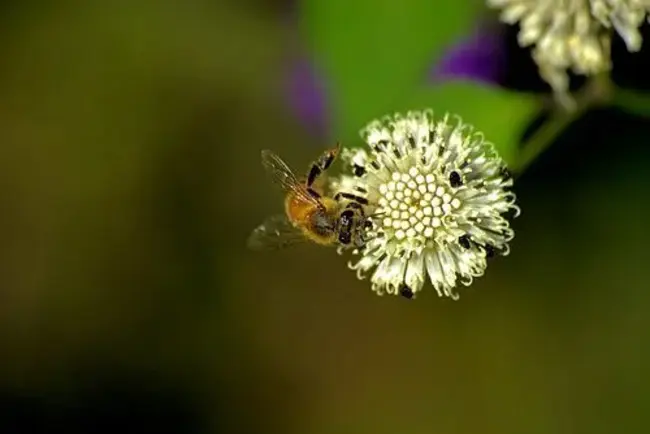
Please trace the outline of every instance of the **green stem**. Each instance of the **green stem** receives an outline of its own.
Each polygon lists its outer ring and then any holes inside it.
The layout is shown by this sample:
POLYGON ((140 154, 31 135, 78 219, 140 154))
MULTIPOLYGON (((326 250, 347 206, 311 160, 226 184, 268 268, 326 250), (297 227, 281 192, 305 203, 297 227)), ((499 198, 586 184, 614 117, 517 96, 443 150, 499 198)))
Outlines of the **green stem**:
POLYGON ((646 117, 650 116, 650 94, 647 92, 642 92, 627 90, 619 87, 614 94, 611 103, 615 107, 617 107, 627 112, 641 116, 646 117))
POLYGON ((578 93, 575 98, 575 106, 569 111, 562 107, 556 108, 547 122, 526 142, 522 145, 522 149, 513 170, 518 175, 524 172, 535 159, 539 157, 570 124, 582 116, 587 110, 601 104, 608 102, 611 98, 612 92, 611 93, 612 85, 607 75, 594 77, 582 92, 578 93))

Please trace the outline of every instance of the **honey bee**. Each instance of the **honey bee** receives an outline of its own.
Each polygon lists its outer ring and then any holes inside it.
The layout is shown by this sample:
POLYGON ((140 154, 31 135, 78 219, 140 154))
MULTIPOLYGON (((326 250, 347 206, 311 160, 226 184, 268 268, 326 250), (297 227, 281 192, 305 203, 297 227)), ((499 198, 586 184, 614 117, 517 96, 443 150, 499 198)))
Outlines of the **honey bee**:
POLYGON ((339 245, 360 247, 364 245, 363 228, 369 226, 369 221, 366 217, 364 208, 368 203, 367 199, 350 193, 338 192, 332 197, 325 195, 323 189, 317 186, 321 177, 336 159, 340 150, 340 143, 336 147, 326 151, 311 165, 306 177, 299 180, 288 166, 279 156, 268 150, 262 151, 262 164, 275 183, 280 186, 286 195, 284 202, 285 213, 269 217, 253 231, 248 240, 248 247, 255 250, 276 249, 306 241, 326 246, 339 245))

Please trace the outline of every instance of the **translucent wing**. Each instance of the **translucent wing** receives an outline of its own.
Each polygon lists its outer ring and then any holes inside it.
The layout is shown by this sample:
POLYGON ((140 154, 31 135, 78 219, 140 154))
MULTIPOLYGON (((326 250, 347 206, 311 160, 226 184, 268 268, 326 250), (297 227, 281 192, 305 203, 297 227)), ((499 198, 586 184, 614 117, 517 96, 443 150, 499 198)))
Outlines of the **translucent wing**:
POLYGON ((287 192, 292 192, 298 197, 306 202, 311 203, 320 207, 322 206, 320 202, 307 191, 305 187, 296 177, 292 171, 282 159, 271 151, 267 150, 262 150, 262 164, 266 170, 270 175, 275 183, 282 187, 287 192))
POLYGON ((307 241, 307 239, 298 228, 294 227, 285 215, 276 215, 268 218, 252 232, 248 239, 247 246, 253 250, 274 250, 284 248, 296 244, 307 241))

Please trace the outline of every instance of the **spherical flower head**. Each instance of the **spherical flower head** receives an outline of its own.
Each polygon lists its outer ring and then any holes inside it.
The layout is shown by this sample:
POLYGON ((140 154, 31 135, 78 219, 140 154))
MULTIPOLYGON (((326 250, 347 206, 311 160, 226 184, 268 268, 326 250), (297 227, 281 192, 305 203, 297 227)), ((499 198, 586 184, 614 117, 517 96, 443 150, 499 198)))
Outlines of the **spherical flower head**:
POLYGON ((412 298, 429 280, 440 296, 459 298, 454 289, 458 282, 469 286, 475 277, 483 275, 487 265, 487 259, 495 253, 509 254, 508 243, 515 235, 504 215, 512 210, 516 216, 521 211, 515 204, 515 195, 507 189, 513 184, 504 163, 491 144, 458 118, 450 119, 449 114, 436 120, 432 111, 413 111, 404 116, 397 114, 370 123, 361 133, 369 149, 344 150, 341 157, 351 173, 333 180, 332 188, 339 191, 349 191, 368 200, 366 212, 371 223, 365 235, 366 245, 352 252, 360 258, 349 263, 361 280, 371 273, 371 288, 378 294, 399 294, 412 298))
POLYGON ((488 5, 502 10, 501 20, 509 24, 520 23, 519 42, 521 46, 533 46, 533 57, 540 69, 540 74, 556 92, 563 93, 568 91, 568 70, 581 75, 593 75, 611 70, 611 34, 613 29, 623 38, 629 51, 638 51, 641 47, 642 39, 639 28, 645 21, 650 5, 646 0, 487 0, 488 5))

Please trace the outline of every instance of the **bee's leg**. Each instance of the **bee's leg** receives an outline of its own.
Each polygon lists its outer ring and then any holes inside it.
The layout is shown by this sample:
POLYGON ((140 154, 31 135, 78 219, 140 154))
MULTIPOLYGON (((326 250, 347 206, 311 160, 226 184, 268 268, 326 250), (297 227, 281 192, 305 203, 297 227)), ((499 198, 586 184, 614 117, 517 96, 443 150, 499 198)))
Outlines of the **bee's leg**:
POLYGON ((368 202, 369 203, 367 199, 350 193, 342 192, 338 192, 334 197, 334 199, 338 201, 342 198, 344 198, 355 202, 361 205, 368 205, 368 202))
POLYGON ((315 198, 318 199, 321 197, 321 194, 313 188, 309 187, 310 188, 307 188, 308 193, 315 198))
POLYGON ((353 209, 357 211, 359 215, 362 222, 363 227, 367 229, 371 227, 373 225, 372 224, 371 220, 367 218, 364 206, 357 202, 349 202, 346 207, 345 209, 353 209))
POLYGON ((339 214, 338 229, 338 240, 340 244, 345 246, 349 245, 352 241, 354 220, 354 211, 351 209, 346 209, 339 214))
MULTIPOLYGON (((372 228, 372 222, 368 219, 366 217, 364 206, 357 202, 351 200, 344 209, 344 212, 352 212, 357 213, 358 219, 356 224, 357 228, 366 229, 366 230, 372 228)), ((366 242, 364 234, 362 231, 354 230, 355 231, 350 230, 350 236, 349 238, 356 248, 360 249, 364 248, 366 242)))
POLYGON ((336 147, 326 151, 313 163, 308 172, 307 179, 307 186, 311 187, 320 175, 329 168, 334 161, 337 157, 339 153, 340 149, 340 143, 337 143, 336 147))

